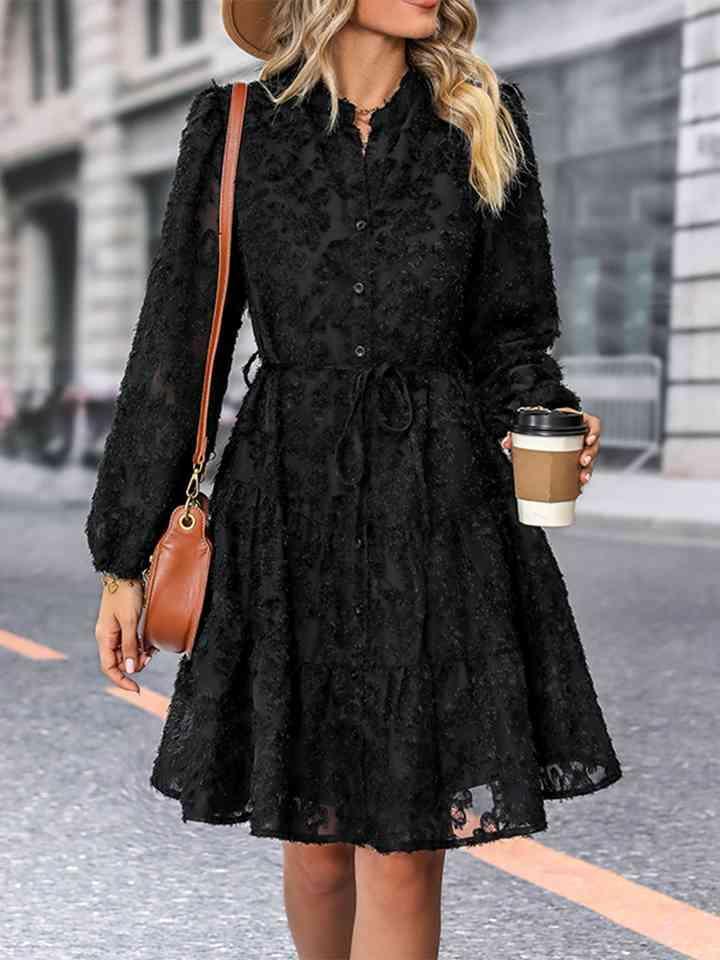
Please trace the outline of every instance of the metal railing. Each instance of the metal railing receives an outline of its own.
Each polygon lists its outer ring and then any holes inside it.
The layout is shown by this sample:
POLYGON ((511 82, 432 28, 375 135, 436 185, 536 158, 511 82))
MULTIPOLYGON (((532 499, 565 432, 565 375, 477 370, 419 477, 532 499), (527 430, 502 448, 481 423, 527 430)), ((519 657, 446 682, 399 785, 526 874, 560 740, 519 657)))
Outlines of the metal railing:
POLYGON ((603 423, 602 442, 603 446, 637 450, 637 454, 627 465, 626 470, 635 470, 660 451, 662 387, 662 360, 657 356, 645 354, 628 354, 616 356, 586 355, 560 357, 565 382, 580 396, 583 407, 601 418, 603 423))

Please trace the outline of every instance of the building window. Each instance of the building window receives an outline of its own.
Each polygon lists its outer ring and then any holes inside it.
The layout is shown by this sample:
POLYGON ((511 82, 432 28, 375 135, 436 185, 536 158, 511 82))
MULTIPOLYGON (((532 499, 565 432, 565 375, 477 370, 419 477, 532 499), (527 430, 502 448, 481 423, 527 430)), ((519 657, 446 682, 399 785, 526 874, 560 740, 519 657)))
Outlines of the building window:
POLYGON ((648 245, 645 249, 627 250, 625 254, 624 275, 622 279, 624 293, 622 353, 648 353, 652 351, 653 345, 651 336, 653 320, 653 296, 656 279, 657 267, 652 246, 648 245))
POLYGON ((594 354, 597 350, 596 337, 596 309, 601 276, 601 266, 598 256, 576 256, 571 260, 569 281, 568 298, 572 323, 565 332, 565 346, 569 348, 569 352, 576 354, 594 354))
POLYGON ((40 100, 45 94, 46 64, 45 59, 44 32, 44 20, 41 0, 31 0, 29 8, 31 79, 33 100, 40 100))
POLYGON ((150 57, 158 56, 161 50, 162 6, 161 0, 146 0, 145 8, 146 16, 146 45, 147 55, 150 57))
POLYGON ((665 359, 669 318, 678 104, 681 68, 681 31, 677 23, 604 49, 561 61, 524 67, 510 75, 526 92, 548 208, 563 330, 560 354, 651 354, 665 359))
POLYGON ((145 0, 145 47, 147 57, 152 58, 164 55, 179 47, 195 43, 201 39, 203 32, 203 0, 145 0))
POLYGON ((149 267, 160 247, 163 218, 173 178, 173 171, 169 170, 143 177, 142 184, 144 198, 146 233, 146 262, 149 267))
POLYGON ((27 6, 29 46, 29 62, 32 100, 38 101, 49 95, 67 90, 73 84, 74 54, 72 34, 71 0, 30 0, 27 6))
POLYGON ((55 20, 57 88, 62 91, 67 89, 72 85, 73 53, 70 0, 55 0, 55 20))
POLYGON ((181 44, 191 43, 199 39, 202 34, 202 5, 201 0, 179 0, 180 8, 179 39, 181 44))

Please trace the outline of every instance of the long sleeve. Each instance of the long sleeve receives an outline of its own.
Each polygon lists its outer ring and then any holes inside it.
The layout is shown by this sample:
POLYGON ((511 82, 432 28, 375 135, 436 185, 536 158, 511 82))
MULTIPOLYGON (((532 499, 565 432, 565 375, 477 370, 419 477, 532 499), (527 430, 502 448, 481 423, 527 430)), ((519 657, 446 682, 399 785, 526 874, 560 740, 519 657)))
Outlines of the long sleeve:
POLYGON ((560 363, 548 352, 561 332, 548 226, 524 96, 517 85, 504 81, 501 85, 501 97, 511 112, 525 152, 525 161, 510 187, 505 207, 499 217, 483 216, 474 252, 467 303, 467 334, 477 397, 486 423, 493 436, 501 439, 510 428, 514 409, 526 405, 541 405, 553 408, 567 406, 580 410, 580 397, 563 381, 560 363))
MULTIPOLYGON (((231 84, 220 86, 213 81, 193 97, 180 138, 178 158, 163 217, 160 246, 149 269, 145 292, 98 471, 84 531, 96 570, 109 570, 121 577, 137 577, 147 565, 150 553, 169 520, 171 510, 182 500, 190 477, 217 280, 219 194, 231 84)), ((214 447, 222 401, 227 386, 234 349, 245 305, 245 286, 235 230, 232 243, 232 260, 220 340, 216 352, 208 417, 208 456, 214 447)))

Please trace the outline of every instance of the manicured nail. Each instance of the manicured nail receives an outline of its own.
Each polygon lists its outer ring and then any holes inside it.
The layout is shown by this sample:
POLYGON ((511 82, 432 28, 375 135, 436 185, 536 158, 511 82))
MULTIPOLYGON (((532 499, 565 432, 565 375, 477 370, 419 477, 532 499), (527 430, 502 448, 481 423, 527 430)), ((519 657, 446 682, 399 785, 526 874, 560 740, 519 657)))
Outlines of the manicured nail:
POLYGON ((127 658, 126 661, 126 673, 133 673, 135 669, 135 664, 133 658, 127 658))

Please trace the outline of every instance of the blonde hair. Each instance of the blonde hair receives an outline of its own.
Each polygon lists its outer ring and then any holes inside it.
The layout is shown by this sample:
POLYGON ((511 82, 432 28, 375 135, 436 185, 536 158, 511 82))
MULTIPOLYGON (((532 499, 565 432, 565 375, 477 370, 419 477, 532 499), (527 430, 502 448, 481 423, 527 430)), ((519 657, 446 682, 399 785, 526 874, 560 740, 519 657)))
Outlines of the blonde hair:
MULTIPOLYGON (((435 113, 464 132, 469 142, 469 182, 478 195, 478 202, 495 215, 500 213, 505 201, 507 188, 523 161, 523 147, 510 112, 501 99, 499 79, 490 65, 471 51, 478 23, 473 0, 442 0, 438 17, 438 29, 429 39, 407 39, 407 60, 430 82, 435 113)), ((270 54, 258 78, 262 83, 302 58, 305 62, 291 84, 276 97, 265 88, 276 105, 294 97, 303 98, 322 77, 331 95, 330 131, 335 126, 339 110, 337 84, 330 54, 331 40, 352 16, 356 0, 279 0, 274 10, 270 54)))

